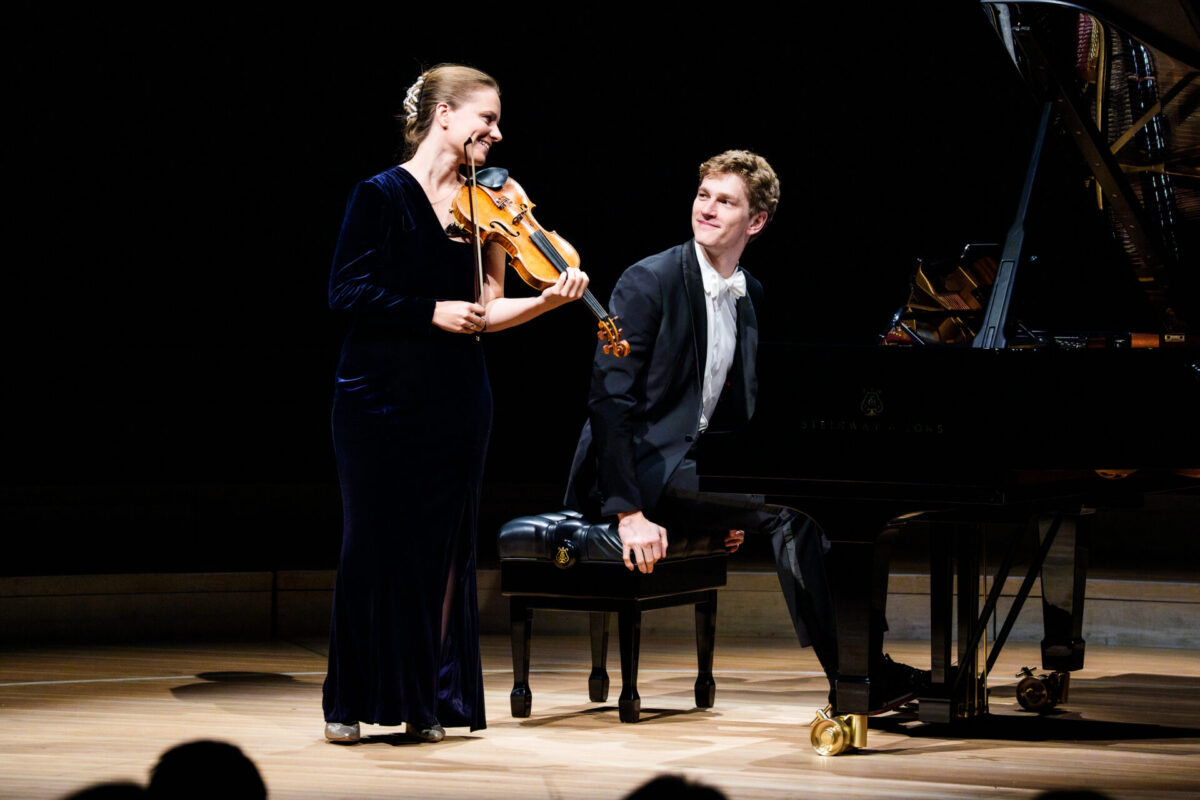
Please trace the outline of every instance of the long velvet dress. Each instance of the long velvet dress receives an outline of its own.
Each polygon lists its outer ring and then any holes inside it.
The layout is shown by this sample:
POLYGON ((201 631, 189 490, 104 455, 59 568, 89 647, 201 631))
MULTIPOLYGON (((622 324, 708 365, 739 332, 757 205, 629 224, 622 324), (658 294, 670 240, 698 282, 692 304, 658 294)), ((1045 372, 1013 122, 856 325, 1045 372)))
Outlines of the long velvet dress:
POLYGON ((492 399, 481 346, 474 335, 446 333, 431 323, 436 300, 474 299, 472 248, 447 237, 417 180, 397 166, 359 184, 350 198, 334 260, 330 284, 330 307, 353 314, 337 372, 333 416, 333 435, 344 510, 343 542, 333 604, 328 670, 322 703, 326 722, 400 724, 485 727, 475 574, 476 522, 482 472, 491 421, 492 399), (451 617, 444 648, 440 641, 443 602, 449 579, 454 581, 451 617))

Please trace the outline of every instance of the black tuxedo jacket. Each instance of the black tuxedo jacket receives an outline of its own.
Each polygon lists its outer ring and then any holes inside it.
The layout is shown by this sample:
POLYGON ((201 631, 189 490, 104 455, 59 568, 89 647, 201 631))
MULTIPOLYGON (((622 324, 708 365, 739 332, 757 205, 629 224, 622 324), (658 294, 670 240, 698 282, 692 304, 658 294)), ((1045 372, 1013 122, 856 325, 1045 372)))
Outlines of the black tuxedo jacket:
MULTIPOLYGON (((571 469, 565 504, 592 518, 643 509, 650 518, 667 483, 697 491, 695 472, 677 469, 697 439, 702 406, 702 383, 708 346, 706 301, 694 243, 690 241, 634 264, 618 279, 609 306, 632 349, 625 359, 605 354, 597 346, 589 397, 589 419, 582 430, 571 469)), ((753 414, 757 388, 755 364, 758 340, 756 308, 762 308, 762 285, 746 272, 747 295, 737 300, 737 344, 733 361, 708 431, 743 424, 753 414)))

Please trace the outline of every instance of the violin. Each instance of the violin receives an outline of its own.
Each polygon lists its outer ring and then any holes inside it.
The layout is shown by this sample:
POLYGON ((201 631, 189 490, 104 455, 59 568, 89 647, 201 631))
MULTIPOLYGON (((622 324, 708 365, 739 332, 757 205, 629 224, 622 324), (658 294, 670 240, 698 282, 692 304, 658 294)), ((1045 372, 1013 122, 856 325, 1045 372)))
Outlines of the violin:
MULTIPOLYGON (((574 247, 555 232, 543 229, 532 215, 533 204, 522 188, 504 169, 493 167, 477 171, 459 191, 451 208, 452 217, 474 238, 477 248, 489 242, 496 242, 508 254, 511 264, 525 283, 539 291, 554 285, 567 268, 580 266, 580 257, 574 247)), ((623 358, 631 352, 628 342, 620 338, 622 333, 616 324, 617 317, 610 316, 604 306, 586 289, 582 299, 598 320, 598 338, 604 342, 602 352, 623 358)))

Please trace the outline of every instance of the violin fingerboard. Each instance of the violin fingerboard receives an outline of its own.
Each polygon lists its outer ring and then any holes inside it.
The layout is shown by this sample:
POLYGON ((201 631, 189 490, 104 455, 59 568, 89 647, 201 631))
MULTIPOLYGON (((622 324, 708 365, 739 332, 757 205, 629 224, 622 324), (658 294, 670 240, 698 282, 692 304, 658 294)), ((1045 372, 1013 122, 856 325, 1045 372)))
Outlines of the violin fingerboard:
POLYGON ((555 268, 560 273, 566 272, 569 267, 567 262, 541 230, 536 230, 530 235, 530 240, 555 268))

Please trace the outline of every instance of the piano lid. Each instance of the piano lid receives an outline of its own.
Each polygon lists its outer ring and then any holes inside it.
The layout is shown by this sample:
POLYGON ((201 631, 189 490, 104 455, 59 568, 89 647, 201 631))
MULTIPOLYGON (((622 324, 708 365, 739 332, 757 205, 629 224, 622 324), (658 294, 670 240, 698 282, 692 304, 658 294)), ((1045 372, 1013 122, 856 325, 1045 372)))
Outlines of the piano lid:
POLYGON ((1135 38, 1187 64, 1200 65, 1200 8, 1191 0, 1089 0, 1083 3, 1060 0, 1025 0, 1021 2, 998 0, 981 0, 985 6, 1057 6, 1088 14, 1114 24, 1135 38))
POLYGON ((1196 317, 1197 284, 1200 273, 1200 113, 1200 14, 1189 0, 1094 0, 1085 4, 1045 0, 1006 2, 984 0, 983 6, 1013 60, 1040 100, 1054 103, 1058 126, 1075 142, 1090 173, 1090 187, 1142 288, 1156 309, 1165 332, 1183 332, 1196 317))

